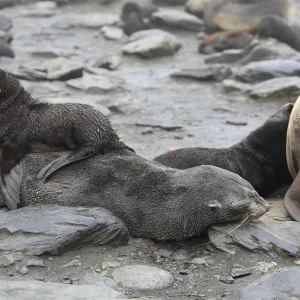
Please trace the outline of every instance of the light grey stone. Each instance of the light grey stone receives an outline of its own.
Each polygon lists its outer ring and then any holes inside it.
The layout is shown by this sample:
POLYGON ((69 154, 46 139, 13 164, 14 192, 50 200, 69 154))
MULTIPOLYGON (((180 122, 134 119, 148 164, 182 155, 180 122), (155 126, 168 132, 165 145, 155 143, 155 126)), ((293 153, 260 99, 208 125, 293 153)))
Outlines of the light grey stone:
POLYGON ((0 211, 0 251, 22 252, 32 255, 39 255, 46 253, 57 255, 74 248, 82 248, 83 246, 102 245, 108 243, 112 243, 117 245, 126 244, 128 240, 128 232, 122 221, 115 217, 108 211, 100 208, 66 207, 55 205, 38 205, 36 206, 28 206, 17 210, 6 212, 0 211))
POLYGON ((113 272, 112 276, 115 281, 120 284, 125 288, 135 290, 150 290, 166 288, 172 284, 173 280, 173 276, 168 272, 164 270, 154 267, 143 265, 133 265, 129 266, 126 266, 118 269, 113 272))
POLYGON ((129 299, 125 295, 108 287, 100 287, 93 285, 70 285, 59 283, 55 283, 35 281, 16 281, 0 280, 0 300, 30 300, 37 299, 38 294, 38 299, 49 300, 57 299, 70 300, 96 300, 103 299, 107 300, 124 299, 129 299))
POLYGON ((122 29, 118 27, 112 26, 103 26, 101 29, 101 31, 107 39, 112 40, 118 40, 123 38, 124 34, 122 29))

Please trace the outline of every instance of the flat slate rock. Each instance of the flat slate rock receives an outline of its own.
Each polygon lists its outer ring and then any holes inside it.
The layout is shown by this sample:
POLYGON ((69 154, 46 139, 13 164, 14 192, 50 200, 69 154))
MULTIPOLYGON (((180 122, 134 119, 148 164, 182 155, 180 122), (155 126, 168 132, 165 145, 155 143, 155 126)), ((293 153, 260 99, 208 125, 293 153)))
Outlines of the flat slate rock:
POLYGON ((227 248, 227 245, 234 244, 255 252, 265 253, 271 255, 276 255, 280 254, 284 256, 296 257, 300 257, 300 223, 292 221, 277 221, 266 220, 262 221, 255 221, 247 225, 242 226, 230 233, 226 239, 217 241, 219 236, 229 231, 232 225, 214 225, 208 230, 208 234, 211 241, 216 247, 223 250, 227 248))
POLYGON ((159 268, 150 266, 142 265, 132 265, 130 266, 126 266, 115 270, 112 274, 113 279, 123 287, 127 289, 136 290, 150 290, 166 288, 170 286, 173 282, 173 276, 169 272, 159 268))
POLYGON ((206 65, 201 66, 203 67, 192 69, 183 69, 179 71, 174 72, 169 76, 174 77, 182 77, 189 78, 201 81, 221 81, 226 78, 230 76, 232 72, 230 68, 225 66, 218 66, 214 65, 212 66, 206 65))
POLYGON ((293 76, 295 77, 287 77, 275 78, 264 81, 251 86, 247 91, 247 92, 250 97, 257 98, 283 97, 298 95, 300 92, 300 77, 293 76))
POLYGON ((125 54, 132 54, 141 56, 145 58, 152 58, 164 56, 172 56, 182 47, 182 43, 176 38, 172 35, 159 32, 151 32, 147 31, 147 32, 143 37, 143 33, 138 34, 140 35, 135 35, 135 40, 123 46, 122 51, 125 54))
POLYGON ((294 60, 286 59, 271 59, 268 60, 252 62, 238 69, 236 73, 235 72, 235 77, 239 80, 250 83, 253 82, 257 82, 266 80, 274 78, 292 76, 300 76, 300 62, 294 60))
POLYGON ((284 300, 293 300, 300 299, 300 267, 294 267, 290 268, 284 268, 280 270, 270 274, 263 277, 257 281, 245 287, 235 291, 226 296, 223 300, 273 300, 277 299, 284 300))
POLYGON ((152 18, 153 22, 157 25, 163 25, 167 26, 171 28, 189 30, 199 32, 197 31, 202 31, 204 27, 204 22, 195 16, 188 13, 182 11, 170 10, 160 10, 152 14, 152 18))
POLYGON ((105 209, 99 208, 69 207, 56 205, 35 205, 8 212, 0 211, 0 251, 22 252, 31 255, 40 255, 44 254, 59 255, 69 250, 81 248, 85 246, 97 246, 109 243, 117 246, 127 244, 129 236, 127 229, 122 221, 105 209))
POLYGON ((107 286, 103 286, 99 287, 95 285, 72 285, 60 283, 45 282, 37 281, 31 281, 0 280, 0 300, 29 300, 36 299, 51 300, 55 299, 68 300, 98 300, 103 299, 107 300, 124 299, 129 299, 125 295, 107 286))
POLYGON ((120 89, 124 82, 123 78, 111 73, 110 71, 104 69, 100 70, 94 70, 99 72, 96 74, 92 74, 85 72, 82 78, 68 80, 67 83, 68 86, 78 89, 90 94, 95 94, 109 92, 120 89))

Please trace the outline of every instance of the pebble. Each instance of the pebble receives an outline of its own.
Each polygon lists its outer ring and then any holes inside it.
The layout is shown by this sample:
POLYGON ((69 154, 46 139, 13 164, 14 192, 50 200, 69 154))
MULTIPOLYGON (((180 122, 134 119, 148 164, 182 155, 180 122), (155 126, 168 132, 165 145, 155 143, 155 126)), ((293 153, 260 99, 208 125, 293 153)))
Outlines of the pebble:
POLYGON ((106 261, 108 262, 103 262, 102 265, 102 269, 115 268, 120 267, 120 263, 112 261, 106 261))
POLYGON ((44 267, 44 260, 42 259, 29 259, 26 264, 27 267, 44 267))
POLYGON ((102 32, 105 37, 109 40, 118 40, 123 38, 124 34, 122 29, 118 27, 112 26, 103 26, 100 31, 102 32))
POLYGON ((252 273, 252 271, 250 269, 246 268, 241 265, 237 264, 234 264, 231 271, 231 276, 234 278, 240 277, 248 275, 251 275, 252 273))
POLYGON ((113 70, 117 69, 122 62, 122 58, 118 55, 110 54, 102 56, 99 60, 98 60, 94 63, 93 67, 109 69, 107 70, 113 70))
POLYGON ((113 272, 112 276, 115 281, 123 286, 124 288, 134 290, 150 290, 166 288, 170 286, 173 282, 173 276, 169 272, 159 268, 150 266, 142 265, 133 265, 129 266, 126 266, 118 269, 113 272))
POLYGON ((226 276, 222 275, 219 277, 219 281, 220 281, 227 284, 233 284, 234 280, 232 276, 226 276))
POLYGON ((77 266, 81 266, 82 264, 82 262, 80 260, 76 259, 74 260, 73 260, 68 263, 61 266, 60 267, 60 268, 64 268, 77 266))
POLYGON ((27 267, 26 266, 22 266, 24 267, 20 268, 19 272, 21 275, 25 275, 29 273, 29 271, 27 267))
POLYGON ((226 123, 227 124, 239 126, 244 126, 248 124, 246 121, 232 120, 227 120, 226 123))

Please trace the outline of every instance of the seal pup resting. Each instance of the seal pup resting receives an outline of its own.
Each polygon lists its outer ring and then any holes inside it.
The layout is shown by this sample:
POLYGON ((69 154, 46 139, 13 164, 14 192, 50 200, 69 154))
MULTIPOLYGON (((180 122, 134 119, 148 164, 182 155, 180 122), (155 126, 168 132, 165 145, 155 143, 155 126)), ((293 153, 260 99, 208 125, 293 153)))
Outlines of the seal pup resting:
POLYGON ((300 96, 296 101, 290 117, 287 132, 286 153, 288 168, 294 180, 291 185, 284 198, 284 204, 285 208, 289 214, 295 221, 300 222, 300 174, 299 170, 300 160, 300 96))
POLYGON ((97 155, 89 159, 78 162, 60 170, 54 177, 45 184, 35 179, 36 175, 43 166, 63 153, 31 153, 25 157, 22 164, 24 171, 24 175, 21 188, 22 205, 35 204, 56 204, 77 207, 101 207, 108 210, 123 221, 127 227, 131 236, 156 240, 182 240, 203 234, 213 224, 236 222, 258 218, 268 211, 270 205, 262 198, 258 194, 249 183, 238 175, 223 169, 212 166, 201 166, 186 170, 180 170, 166 167, 156 162, 145 159, 126 149, 112 150, 104 155, 97 155))
POLYGON ((1 177, 0 182, 1 189, 7 205, 9 209, 16 209, 20 201, 19 192, 22 179, 22 170, 20 163, 26 154, 31 151, 31 143, 36 145, 38 143, 75 150, 71 154, 60 157, 56 159, 44 167, 38 174, 38 179, 45 181, 55 172, 65 166, 78 161, 92 157, 98 153, 103 154, 108 151, 114 149, 126 148, 134 151, 120 141, 118 136, 112 127, 108 119, 100 112, 91 106, 73 103, 59 104, 42 103, 32 98, 30 94, 25 90, 19 81, 12 74, 0 69, 0 147, 1 151, 0 166, 1 177))
POLYGON ((157 9, 153 7, 147 7, 142 6, 137 3, 133 2, 128 2, 123 5, 121 13, 122 27, 125 34, 129 36, 135 32, 142 30, 150 29, 152 28, 151 17, 152 13, 156 11, 157 11, 157 9))
POLYGON ((269 195, 274 191, 282 184, 292 182, 287 165, 286 154, 286 139, 289 120, 293 105, 289 103, 285 105, 265 122, 262 126, 253 131, 244 139, 240 142, 228 148, 184 148, 168 152, 153 159, 166 166, 179 169, 186 169, 202 165, 213 165, 233 172, 250 182, 253 187, 261 196, 265 197, 269 195))

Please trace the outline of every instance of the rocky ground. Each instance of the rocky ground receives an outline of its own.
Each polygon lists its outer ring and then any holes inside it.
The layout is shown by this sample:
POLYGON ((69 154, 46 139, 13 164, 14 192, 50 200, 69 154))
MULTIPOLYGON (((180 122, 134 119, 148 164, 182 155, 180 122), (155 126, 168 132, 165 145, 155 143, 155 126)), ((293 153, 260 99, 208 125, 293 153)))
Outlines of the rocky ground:
MULTIPOLYGON (((13 25, 10 32, 14 38, 12 45, 15 55, 15 59, 1 58, 0 65, 19 76, 26 87, 36 98, 61 102, 70 101, 91 103, 108 115, 118 134, 140 155, 150 159, 175 147, 199 146, 208 147, 226 147, 238 141, 261 124, 285 103, 297 99, 290 92, 298 92, 300 85, 297 78, 288 79, 288 86, 279 97, 252 97, 240 91, 232 93, 225 92, 222 85, 226 84, 232 86, 232 82, 221 83, 214 80, 204 81, 186 78, 170 77, 172 73, 191 68, 203 68, 204 56, 197 54, 198 43, 197 30, 168 30, 177 37, 171 39, 174 55, 146 58, 135 55, 123 55, 122 49, 127 39, 117 28, 100 28, 104 24, 114 23, 124 2, 120 0, 108 5, 102 5, 94 1, 72 4, 55 8, 52 2, 42 2, 42 6, 18 6, 2 9, 3 13, 12 19, 13 25), (109 73, 94 67, 107 54, 114 56, 117 69, 109 73), (72 65, 62 58, 72 59, 72 65), (68 82, 60 80, 67 75, 68 82), (86 75, 81 77, 83 69, 86 75)), ((173 243, 161 243, 140 239, 130 239, 127 245, 119 247, 103 246, 86 248, 71 251, 59 256, 48 255, 30 258, 18 255, 12 257, 7 254, 0 255, 0 279, 62 283, 72 287, 73 296, 59 299, 124 299, 128 298, 185 300, 190 299, 236 299, 228 294, 258 279, 263 275, 284 267, 290 267, 300 265, 300 242, 281 240, 285 245, 276 245, 274 251, 267 247, 258 253, 240 247, 230 254, 214 247, 205 236, 188 241, 173 243), (76 290, 75 285, 94 285, 81 290, 76 290), (89 298, 79 298, 81 294, 89 298), (101 290, 102 298, 97 296, 101 290)), ((287 219, 282 206, 282 193, 271 199, 275 203, 267 218, 280 222, 287 219)), ((26 287, 39 295, 29 299, 46 299, 45 289, 37 283, 18 286, 18 281, 9 288, 16 291, 26 287)), ((300 58, 298 54, 286 46, 272 43, 271 49, 275 49, 284 58, 300 58)), ((9 298, 3 291, 9 289, 0 286, 0 299, 20 299, 17 292, 9 298)), ((270 299, 300 299, 299 289, 292 294, 270 299)), ((64 290, 59 286, 49 284, 48 289, 57 297, 57 290, 64 290)), ((207 70, 202 69, 195 75, 202 78, 207 70)), ((278 284, 284 277, 288 283, 288 275, 279 274, 278 284)), ((291 276, 296 279, 300 270, 295 269, 291 276)), ((246 298, 247 290, 242 299, 261 299, 256 297, 246 298)), ((184 11, 180 6, 172 9, 178 11, 184 11)))

